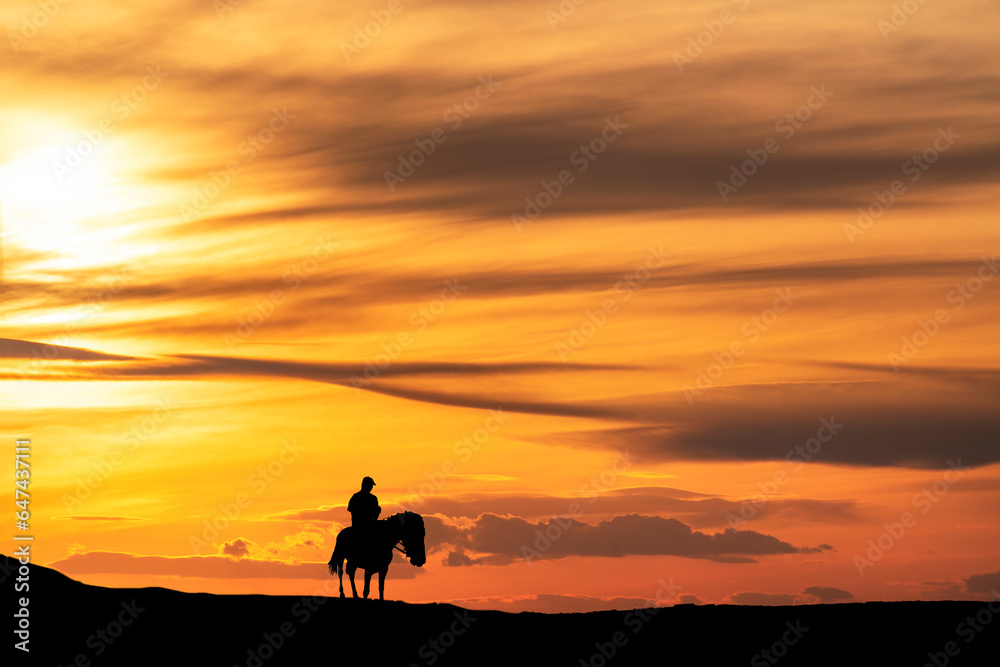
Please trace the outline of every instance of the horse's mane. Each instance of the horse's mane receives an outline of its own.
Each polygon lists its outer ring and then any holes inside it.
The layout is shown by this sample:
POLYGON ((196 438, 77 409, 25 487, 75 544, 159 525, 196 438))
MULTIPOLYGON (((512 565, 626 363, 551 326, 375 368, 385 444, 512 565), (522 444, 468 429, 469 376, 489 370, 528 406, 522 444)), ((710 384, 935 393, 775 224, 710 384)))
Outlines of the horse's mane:
POLYGON ((422 516, 411 511, 405 511, 400 513, 394 514, 388 517, 385 521, 396 521, 403 525, 405 525, 408 521, 412 522, 416 522, 422 525, 423 521, 422 516))

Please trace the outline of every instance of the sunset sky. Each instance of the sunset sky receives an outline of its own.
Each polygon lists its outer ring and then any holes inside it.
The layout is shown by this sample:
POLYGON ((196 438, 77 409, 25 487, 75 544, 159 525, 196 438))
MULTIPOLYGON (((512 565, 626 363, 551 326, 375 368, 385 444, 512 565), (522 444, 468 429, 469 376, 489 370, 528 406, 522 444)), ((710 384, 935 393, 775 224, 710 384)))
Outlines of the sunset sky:
POLYGON ((384 516, 410 508, 426 518, 428 562, 422 569, 395 558, 386 587, 387 598, 507 610, 576 611, 684 602, 778 604, 880 600, 987 599, 1000 584, 1000 262, 1000 112, 995 1, 885 2, 514 0, 487 2, 376 0, 368 2, 10 0, 0 7, 0 220, 2 247, 0 434, 31 440, 31 523, 36 561, 87 583, 229 593, 336 594, 325 566, 363 475, 373 476, 384 516))

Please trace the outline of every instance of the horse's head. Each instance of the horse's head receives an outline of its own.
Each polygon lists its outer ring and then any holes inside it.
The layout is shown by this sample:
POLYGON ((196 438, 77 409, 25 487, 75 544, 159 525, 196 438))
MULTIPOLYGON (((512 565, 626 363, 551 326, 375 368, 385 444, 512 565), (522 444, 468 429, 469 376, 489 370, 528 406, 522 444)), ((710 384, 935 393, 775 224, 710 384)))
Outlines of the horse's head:
POLYGON ((407 557, 413 565, 420 567, 426 563, 425 543, 424 545, 425 532, 424 523, 422 517, 414 512, 407 511, 394 516, 398 518, 401 535, 401 541, 407 557))

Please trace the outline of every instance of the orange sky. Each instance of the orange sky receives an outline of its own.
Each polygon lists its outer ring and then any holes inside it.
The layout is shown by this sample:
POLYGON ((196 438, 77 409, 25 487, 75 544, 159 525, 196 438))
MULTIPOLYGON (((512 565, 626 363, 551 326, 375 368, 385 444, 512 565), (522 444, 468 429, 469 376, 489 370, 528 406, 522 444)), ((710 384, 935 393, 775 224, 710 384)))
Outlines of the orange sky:
POLYGON ((387 597, 511 610, 563 611, 644 606, 671 580, 677 589, 657 600, 785 604, 823 601, 984 598, 1000 583, 1000 491, 997 222, 996 4, 965 0, 894 15, 892 3, 690 2, 559 2, 328 2, 40 3, 15 0, 0 7, 0 224, 3 234, 0 433, 32 440, 32 526, 37 560, 88 583, 230 593, 334 592, 324 571, 351 494, 371 474, 385 516, 407 506, 426 517, 429 561, 421 570, 397 559, 390 570, 387 597))

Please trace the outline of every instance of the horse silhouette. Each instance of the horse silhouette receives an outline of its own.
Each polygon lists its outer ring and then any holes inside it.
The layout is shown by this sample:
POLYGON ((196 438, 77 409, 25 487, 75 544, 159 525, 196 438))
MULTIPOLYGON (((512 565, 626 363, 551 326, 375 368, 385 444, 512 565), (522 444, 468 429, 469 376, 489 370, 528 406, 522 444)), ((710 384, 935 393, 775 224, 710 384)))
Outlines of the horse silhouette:
POLYGON ((422 517, 418 514, 408 511, 375 522, 366 532, 356 537, 356 528, 346 527, 338 534, 334 551, 328 564, 330 575, 337 573, 340 579, 340 597, 345 597, 343 583, 344 561, 349 576, 354 598, 359 598, 354 579, 357 569, 365 569, 364 599, 369 597, 371 578, 377 571, 379 575, 379 599, 383 601, 385 579, 394 549, 398 549, 417 567, 423 566, 426 561, 424 540, 425 530, 422 517), (397 546, 402 542, 402 550, 397 546))

